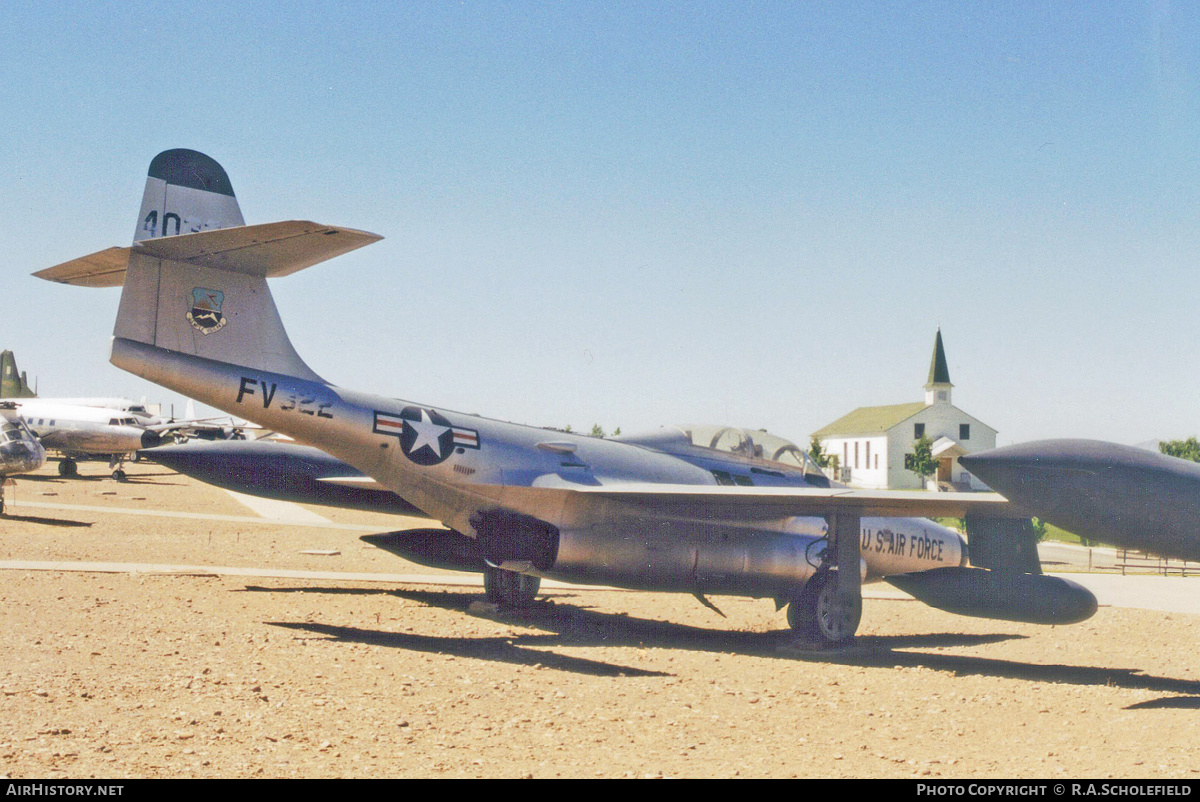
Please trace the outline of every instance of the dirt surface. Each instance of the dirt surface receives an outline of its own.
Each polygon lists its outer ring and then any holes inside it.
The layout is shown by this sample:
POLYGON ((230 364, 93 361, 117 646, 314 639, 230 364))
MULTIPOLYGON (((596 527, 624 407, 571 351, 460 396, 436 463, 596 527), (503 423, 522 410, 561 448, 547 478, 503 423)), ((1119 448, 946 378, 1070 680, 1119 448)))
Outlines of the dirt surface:
MULTIPOLYGON (((867 599, 857 646, 837 653, 797 650, 771 602, 720 598, 724 619, 687 596, 587 590, 556 590, 528 614, 501 616, 479 610, 477 590, 426 585, 154 573, 92 573, 11 569, 0 571, 0 773, 11 778, 241 777, 1096 777, 1200 778, 1200 652, 1194 616, 1105 608, 1083 625, 1054 628, 954 617, 913 602, 867 599)), ((0 560, 107 561, 432 574, 359 542, 359 535, 405 527, 397 518, 310 507, 331 522, 318 527, 266 521, 225 493, 148 464, 130 466, 130 483, 115 483, 102 463, 81 463, 81 480, 59 480, 52 462, 39 476, 20 480, 0 527, 0 560), (129 511, 194 513, 211 519, 134 514, 129 511)))

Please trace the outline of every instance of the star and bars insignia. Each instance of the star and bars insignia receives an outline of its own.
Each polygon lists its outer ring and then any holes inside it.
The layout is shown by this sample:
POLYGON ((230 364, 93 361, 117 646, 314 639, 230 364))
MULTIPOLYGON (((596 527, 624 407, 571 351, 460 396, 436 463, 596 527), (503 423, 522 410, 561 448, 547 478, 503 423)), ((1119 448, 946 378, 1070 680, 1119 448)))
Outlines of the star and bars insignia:
POLYGON ((445 416, 433 409, 408 406, 398 414, 375 411, 373 432, 398 437, 403 453, 417 465, 429 466, 441 463, 457 448, 479 449, 480 442, 477 430, 453 426, 445 416))

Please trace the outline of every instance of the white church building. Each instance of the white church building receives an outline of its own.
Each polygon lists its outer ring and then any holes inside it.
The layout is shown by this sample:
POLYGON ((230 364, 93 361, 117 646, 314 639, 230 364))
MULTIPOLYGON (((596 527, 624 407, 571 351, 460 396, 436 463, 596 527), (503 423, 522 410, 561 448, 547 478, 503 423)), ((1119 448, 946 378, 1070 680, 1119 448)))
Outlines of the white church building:
POLYGON ((951 385, 940 329, 937 333, 923 402, 858 408, 814 433, 826 455, 837 458, 838 471, 828 470, 832 478, 857 487, 876 489, 920 489, 923 480, 906 466, 912 458, 915 441, 926 435, 932 442, 932 455, 939 465, 929 484, 944 489, 982 490, 989 489, 958 464, 958 457, 995 447, 997 431, 951 404, 951 385))

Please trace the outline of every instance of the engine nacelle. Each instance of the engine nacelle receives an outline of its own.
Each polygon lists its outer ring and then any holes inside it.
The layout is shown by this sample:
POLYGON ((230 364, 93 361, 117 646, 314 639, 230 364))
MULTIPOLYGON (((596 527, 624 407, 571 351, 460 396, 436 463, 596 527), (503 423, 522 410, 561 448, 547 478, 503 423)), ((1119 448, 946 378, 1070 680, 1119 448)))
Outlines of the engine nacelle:
MULTIPOLYGON (((611 585, 644 590, 767 597, 782 597, 804 585, 820 565, 827 542, 823 537, 756 530, 730 524, 645 519, 637 529, 606 523, 587 528, 559 532, 557 560, 543 575, 564 581, 611 585)), ((860 572, 865 576, 866 566, 860 562, 860 572)))
POLYGON ((523 573, 538 573, 547 571, 555 564, 560 546, 560 536, 558 528, 535 517, 501 509, 478 511, 471 518, 470 522, 475 531, 480 551, 485 561, 494 566, 523 573))

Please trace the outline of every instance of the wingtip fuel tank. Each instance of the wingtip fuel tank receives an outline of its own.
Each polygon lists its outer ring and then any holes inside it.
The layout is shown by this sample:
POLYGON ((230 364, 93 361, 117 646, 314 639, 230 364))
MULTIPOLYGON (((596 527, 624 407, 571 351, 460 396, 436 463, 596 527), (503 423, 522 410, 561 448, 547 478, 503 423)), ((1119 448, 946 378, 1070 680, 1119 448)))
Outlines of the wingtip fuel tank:
POLYGON ((1200 559, 1200 464, 1133 447, 1092 440, 1063 439, 1038 441, 1008 446, 959 458, 962 465, 1027 513, 1078 535, 1112 545, 1141 549, 1161 555, 1185 559, 1200 559))

